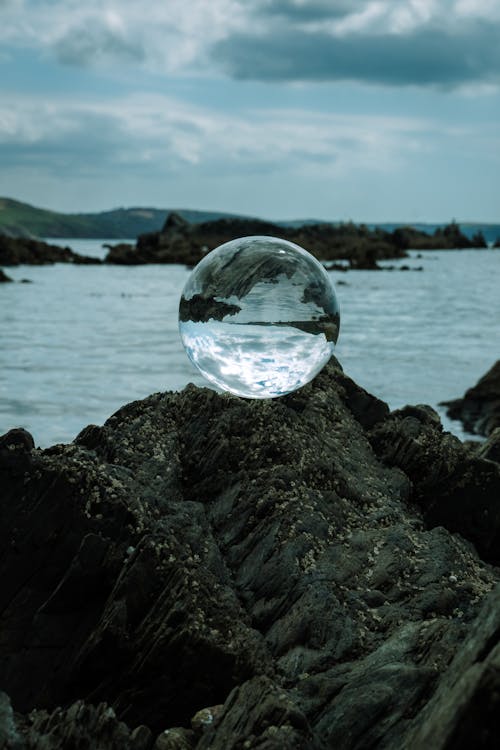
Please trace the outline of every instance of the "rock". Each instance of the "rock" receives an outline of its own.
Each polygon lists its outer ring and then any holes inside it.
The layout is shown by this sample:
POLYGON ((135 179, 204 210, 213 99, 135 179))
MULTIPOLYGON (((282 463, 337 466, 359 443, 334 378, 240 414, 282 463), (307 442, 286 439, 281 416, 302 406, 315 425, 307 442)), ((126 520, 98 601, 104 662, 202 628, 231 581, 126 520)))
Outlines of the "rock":
POLYGON ((0 450, 4 449, 13 450, 31 451, 35 447, 33 437, 29 432, 22 428, 14 428, 0 437, 0 450))
POLYGON ((211 319, 216 320, 221 320, 226 316, 234 315, 241 310, 240 306, 233 304, 228 304, 221 300, 217 300, 214 295, 207 297, 200 294, 195 294, 189 300, 182 296, 180 301, 179 310, 179 321, 185 321, 194 320, 197 322, 205 322, 211 319))
POLYGON ((13 278, 12 280, 1 268, 0 271, 0 283, 6 283, 13 282, 13 278))
POLYGON ((191 720, 192 730, 199 734, 214 726, 219 720, 223 707, 221 703, 220 705, 204 708, 198 711, 191 720))
POLYGON ((461 249, 478 247, 481 248, 488 247, 480 231, 471 239, 462 233, 458 224, 454 221, 442 228, 437 228, 432 235, 409 226, 403 226, 394 230, 393 235, 393 242, 403 249, 429 250, 442 249, 461 249))
POLYGON ((135 247, 127 243, 120 243, 113 246, 105 243, 104 247, 108 248, 108 252, 106 256, 106 263, 125 265, 135 265, 139 263, 135 247))
POLYGON ((166 730, 158 737, 154 745, 153 750, 192 750, 195 746, 196 739, 193 731, 180 727, 175 727, 166 730))
MULTIPOLYGON (((478 235, 470 241, 454 223, 435 232, 432 236, 410 227, 405 227, 389 232, 380 228, 370 229, 366 225, 342 224, 305 224, 299 227, 279 225, 257 219, 225 218, 191 225, 179 214, 172 212, 167 218, 161 231, 139 235, 135 248, 129 245, 121 244, 111 247, 104 262, 118 264, 179 263, 194 266, 211 250, 224 243, 239 237, 254 235, 267 235, 276 236, 295 243, 304 248, 322 261, 348 259, 350 268, 361 270, 382 270, 377 261, 382 259, 407 257, 407 249, 467 248, 479 246, 482 238, 478 235)), ((333 263, 328 270, 348 270, 343 264, 333 263)), ((419 267, 411 270, 423 270, 419 267)))
POLYGON ((435 693, 423 710, 408 736, 408 746, 415 750, 466 750, 473 747, 494 748, 498 743, 498 735, 495 728, 500 707, 500 589, 498 586, 487 600, 462 647, 458 652, 435 693))
POLYGON ((496 564, 500 563, 500 466, 470 454, 457 438, 448 433, 443 434, 438 415, 429 406, 409 407, 393 412, 388 419, 374 427, 371 436, 372 445, 380 458, 388 465, 398 467, 409 477, 413 485, 412 500, 421 507, 425 521, 429 527, 444 526, 451 531, 458 532, 475 544, 482 556, 496 564))
POLYGON ((307 719, 297 706, 295 700, 284 690, 268 678, 262 676, 253 679, 236 688, 230 695, 214 729, 207 728, 197 746, 198 750, 236 750, 240 748, 265 748, 265 750, 286 750, 290 748, 312 749, 319 746, 314 740, 312 731, 307 719))
POLYGON ((73 443, 40 450, 12 435, 0 441, 0 577, 0 671, 5 695, 0 700, 0 738, 14 747, 42 750, 63 747, 199 750, 369 748, 419 747, 446 708, 447 727, 471 726, 476 713, 482 723, 474 747, 486 747, 495 726, 498 595, 481 609, 490 591, 498 584, 499 530, 500 464, 474 456, 442 430, 437 413, 423 405, 389 413, 387 405, 356 386, 333 360, 311 384, 278 400, 246 400, 189 385, 182 393, 160 393, 124 406, 102 426, 88 426, 73 443), (478 663, 482 674, 474 700, 462 701, 456 686, 476 673, 478 663), (472 662, 469 637, 478 631, 481 635, 472 662), (495 689, 487 705, 478 700, 490 684, 495 689))
POLYGON ((450 418, 460 420, 467 431, 478 434, 488 436, 500 425, 500 359, 492 367, 473 387, 467 390, 463 398, 445 402, 441 405, 447 406, 447 413, 450 418))
POLYGON ((126 245, 112 246, 104 262, 118 264, 181 263, 191 266, 196 265, 207 252, 226 242, 239 237, 254 235, 266 235, 277 236, 295 243, 306 249, 321 260, 350 258, 355 267, 375 267, 377 258, 406 257, 406 251, 401 249, 393 240, 392 234, 379 230, 370 230, 363 226, 357 227, 353 224, 339 225, 324 224, 306 225, 297 228, 287 227, 256 219, 228 218, 194 224, 190 224, 178 214, 170 213, 161 231, 139 235, 135 249, 126 245))
POLYGON ((152 743, 152 734, 146 726, 138 727, 132 731, 122 722, 118 721, 112 708, 103 703, 95 707, 87 705, 82 701, 77 701, 66 709, 56 708, 52 711, 38 710, 32 711, 27 717, 15 716, 6 693, 0 693, 0 748, 7 750, 60 750, 64 748, 90 748, 97 750, 149 750, 152 743))
POLYGON ((67 247, 62 248, 42 241, 23 237, 10 237, 0 234, 0 265, 9 266, 14 266, 22 264, 37 265, 43 265, 59 262, 79 264, 97 264, 101 263, 100 259, 92 257, 79 255, 67 247))
POLYGON ((500 462, 500 427, 496 427, 490 434, 488 438, 485 442, 477 444, 477 457, 493 461, 500 462))

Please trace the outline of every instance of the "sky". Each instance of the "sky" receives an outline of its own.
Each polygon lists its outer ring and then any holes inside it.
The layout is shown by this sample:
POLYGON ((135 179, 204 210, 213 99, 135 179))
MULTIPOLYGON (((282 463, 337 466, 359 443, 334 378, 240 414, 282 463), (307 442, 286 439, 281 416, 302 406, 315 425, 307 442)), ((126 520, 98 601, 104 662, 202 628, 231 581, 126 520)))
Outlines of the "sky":
POLYGON ((175 207, 227 211, 273 219, 309 218, 363 221, 500 221, 500 0, 142 0, 0 0, 0 194, 57 211, 95 211, 134 206, 175 207))

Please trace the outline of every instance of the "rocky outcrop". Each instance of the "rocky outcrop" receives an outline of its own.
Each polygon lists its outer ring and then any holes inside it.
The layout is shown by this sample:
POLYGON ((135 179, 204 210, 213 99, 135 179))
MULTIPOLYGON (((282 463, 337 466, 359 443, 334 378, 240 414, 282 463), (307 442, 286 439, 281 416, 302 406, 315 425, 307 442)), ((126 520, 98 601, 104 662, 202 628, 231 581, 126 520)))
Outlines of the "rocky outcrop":
POLYGON ((381 230, 369 230, 364 226, 320 224, 292 228, 254 219, 222 219, 196 224, 190 224, 178 214, 172 213, 168 216, 162 231, 140 235, 136 247, 124 245, 111 247, 105 262, 125 264, 164 263, 182 263, 194 266, 209 251, 228 241, 240 237, 256 235, 276 236, 293 242, 306 249, 321 260, 351 258, 360 267, 366 267, 377 259, 399 257, 405 257, 406 252, 393 241, 392 234, 381 230))
POLYGON ((258 235, 276 236, 295 243, 304 248, 322 261, 347 259, 352 269, 379 270, 377 260, 406 257, 408 249, 421 249, 486 247, 485 240, 477 235, 470 241, 454 223, 430 235, 410 227, 402 227, 391 232, 378 228, 370 229, 364 225, 344 224, 307 224, 297 227, 289 227, 255 219, 227 218, 195 224, 190 224, 178 213, 170 213, 161 231, 140 235, 135 246, 122 244, 111 247, 104 262, 127 265, 153 263, 180 263, 192 266, 198 263, 206 253, 224 243, 239 237, 258 235))
POLYGON ((0 575, 0 675, 0 746, 21 749, 69 747, 196 750, 370 748, 490 748, 500 701, 498 564, 500 557, 500 464, 470 456, 459 440, 443 432, 437 415, 428 407, 410 407, 391 414, 386 405, 360 388, 332 361, 312 383, 280 400, 249 401, 190 386, 181 393, 161 393, 123 407, 102 426, 87 426, 73 443, 36 451, 26 431, 16 430, 0 439, 0 575))
POLYGON ((35 265, 44 265, 59 262, 79 264, 100 264, 100 260, 92 257, 79 255, 67 247, 62 248, 39 240, 19 237, 10 237, 0 234, 0 265, 13 266, 24 264, 35 265))
POLYGON ((211 319, 221 321, 224 317, 234 315, 241 311, 241 307, 237 305, 227 303, 221 300, 216 299, 214 295, 207 297, 200 294, 196 294, 188 300, 182 295, 179 306, 179 321, 186 321, 193 320, 197 322, 206 322, 211 319))
POLYGON ((400 227, 394 230, 393 235, 396 242, 403 248, 411 248, 416 250, 439 249, 456 249, 487 248, 487 243, 484 236, 481 231, 477 232, 470 238, 462 232, 459 225, 453 220, 451 223, 441 228, 437 228, 433 234, 428 234, 409 226, 400 227))
POLYGON ((0 271, 0 283, 8 283, 13 281, 1 268, 0 271))
POLYGON ((460 420, 463 424, 466 430, 472 433, 489 436, 496 428, 500 427, 500 359, 492 367, 475 385, 466 391, 465 395, 461 398, 445 402, 441 405, 447 406, 447 413, 450 418, 460 420))

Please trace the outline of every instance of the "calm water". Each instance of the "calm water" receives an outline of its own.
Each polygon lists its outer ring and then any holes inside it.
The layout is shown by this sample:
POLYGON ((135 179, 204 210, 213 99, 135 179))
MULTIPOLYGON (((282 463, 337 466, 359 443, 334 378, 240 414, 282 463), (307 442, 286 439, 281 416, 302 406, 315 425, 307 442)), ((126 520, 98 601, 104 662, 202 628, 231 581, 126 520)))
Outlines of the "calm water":
MULTIPOLYGON (((21 267, 5 269, 13 279, 30 278, 34 284, 1 284, 0 289, 0 434, 16 425, 30 430, 39 446, 70 440, 88 423, 101 423, 123 404, 156 391, 182 388, 188 381, 207 386, 184 353, 177 330, 178 299, 189 272, 184 266, 90 267, 61 264, 47 267, 21 267)), ((334 281, 346 282, 336 287, 341 306, 341 330, 336 352, 346 372, 360 384, 396 408, 408 403, 428 403, 434 406, 440 401, 462 395, 500 356, 500 251, 467 251, 427 252, 422 259, 409 261, 411 266, 424 265, 424 272, 363 272, 333 273, 334 281)), ((79 252, 103 254, 97 241, 81 240, 68 243, 79 252)), ((443 420, 446 428, 463 437, 459 424, 443 420)))

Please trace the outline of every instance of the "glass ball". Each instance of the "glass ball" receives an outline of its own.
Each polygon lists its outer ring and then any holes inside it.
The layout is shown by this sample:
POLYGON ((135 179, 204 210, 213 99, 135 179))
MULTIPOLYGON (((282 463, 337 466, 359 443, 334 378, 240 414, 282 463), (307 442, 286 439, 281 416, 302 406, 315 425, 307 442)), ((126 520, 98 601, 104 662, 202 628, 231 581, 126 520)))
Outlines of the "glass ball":
POLYGON ((262 399, 278 397, 294 391, 313 379, 332 356, 338 336, 340 319, 338 302, 328 274, 320 263, 309 253, 294 243, 269 236, 249 236, 227 242, 207 254, 192 271, 182 293, 179 310, 179 328, 182 341, 188 356, 205 378, 220 388, 242 397, 262 399))

